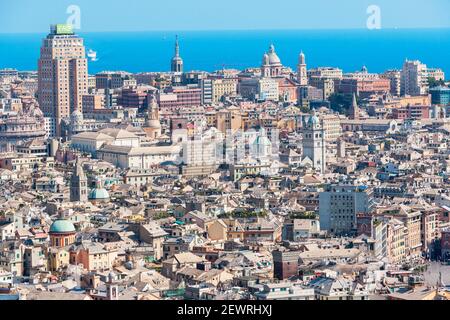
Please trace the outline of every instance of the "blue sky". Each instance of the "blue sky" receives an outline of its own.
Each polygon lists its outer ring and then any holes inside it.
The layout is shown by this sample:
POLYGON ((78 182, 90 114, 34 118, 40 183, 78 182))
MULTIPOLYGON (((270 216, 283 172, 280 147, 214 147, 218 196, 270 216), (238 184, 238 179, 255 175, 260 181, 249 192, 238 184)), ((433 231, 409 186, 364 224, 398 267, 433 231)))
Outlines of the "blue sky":
POLYGON ((366 12, 368 5, 378 5, 381 10, 381 23, 383 28, 450 28, 450 0, 279 0, 156 0, 14 0, 0 0, 0 33, 33 32, 46 32, 52 23, 65 22, 68 16, 66 10, 69 5, 78 5, 81 10, 81 32, 108 31, 199 30, 260 29, 324 29, 347 28, 365 28, 368 16, 366 12))

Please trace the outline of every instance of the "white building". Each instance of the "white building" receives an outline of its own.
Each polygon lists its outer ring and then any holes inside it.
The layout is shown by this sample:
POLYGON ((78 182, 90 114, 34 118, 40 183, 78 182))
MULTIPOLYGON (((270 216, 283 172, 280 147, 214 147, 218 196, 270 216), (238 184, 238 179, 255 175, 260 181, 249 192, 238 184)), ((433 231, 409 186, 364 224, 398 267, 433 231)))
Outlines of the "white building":
POLYGON ((260 100, 269 101, 278 101, 279 99, 279 84, 277 80, 272 78, 263 78, 259 80, 258 85, 258 92, 259 98, 260 100))
POLYGON ((309 77, 325 78, 330 79, 342 79, 343 77, 343 73, 342 69, 331 67, 318 67, 320 68, 311 69, 307 71, 308 78, 309 77))
POLYGON ((249 99, 254 99, 262 101, 279 101, 279 83, 277 79, 269 77, 265 77, 263 78, 256 78, 242 79, 239 83, 239 94, 243 97, 249 99))
POLYGON ((321 173, 324 173, 326 169, 326 145, 324 128, 319 119, 315 114, 309 117, 308 121, 303 123, 303 149, 302 164, 310 164, 313 168, 321 173))
POLYGON ((169 161, 178 163, 181 158, 181 153, 182 149, 181 146, 166 146, 144 147, 117 146, 115 145, 106 145, 97 151, 97 158, 108 162, 122 169, 131 168, 148 169, 156 165, 169 161))
POLYGON ((97 152, 103 145, 112 143, 114 140, 114 138, 108 135, 102 133, 96 132, 84 132, 73 136, 71 142, 71 147, 79 151, 89 153, 95 156, 97 152))
POLYGON ((338 185, 336 186, 328 186, 325 191, 319 194, 319 210, 320 226, 322 230, 325 230, 334 234, 347 234, 356 231, 356 213, 369 213, 373 205, 372 201, 371 190, 364 186, 344 185, 338 185))
POLYGON ((426 65, 417 60, 413 61, 405 60, 401 73, 401 95, 409 95, 413 96, 426 94, 428 91, 428 70, 426 65))
POLYGON ((47 135, 48 138, 54 138, 56 135, 56 122, 55 118, 49 117, 44 117, 45 128, 47 135))
POLYGON ((255 294, 257 300, 315 300, 315 292, 313 288, 305 288, 299 285, 294 284, 289 282, 284 282, 280 283, 268 283, 263 285, 263 289, 255 294))
POLYGON ((82 152, 90 153, 91 155, 96 156, 98 150, 106 145, 129 147, 140 147, 140 138, 133 133, 122 129, 109 128, 105 128, 97 132, 83 132, 72 136, 71 143, 71 147, 82 152))
POLYGON ((428 72, 428 77, 433 78, 437 81, 445 81, 445 74, 443 70, 439 68, 430 68, 426 71, 428 72))

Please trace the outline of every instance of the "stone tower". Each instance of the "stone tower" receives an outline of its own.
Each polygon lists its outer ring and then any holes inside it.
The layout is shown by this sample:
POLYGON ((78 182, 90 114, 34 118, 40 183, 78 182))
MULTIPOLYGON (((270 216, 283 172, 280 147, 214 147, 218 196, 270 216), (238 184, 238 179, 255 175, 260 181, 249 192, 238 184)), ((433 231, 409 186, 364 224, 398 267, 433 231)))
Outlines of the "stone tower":
POLYGON ((302 161, 307 158, 311 160, 313 168, 321 173, 324 173, 326 169, 326 146, 324 129, 322 124, 315 113, 309 117, 308 121, 304 123, 303 138, 303 152, 302 161))
POLYGON ((340 158, 345 158, 346 156, 346 150, 345 152, 346 142, 341 138, 340 137, 337 141, 337 157, 340 158))
POLYGON ((147 120, 144 125, 143 129, 146 133, 147 136, 154 139, 160 136, 161 134, 161 125, 159 117, 159 108, 156 97, 152 96, 148 106, 148 111, 147 120))
POLYGON ((356 98, 356 94, 354 92, 353 97, 352 104, 349 110, 349 118, 353 120, 358 120, 359 118, 359 109, 356 98))
POLYGON ((87 178, 85 174, 81 164, 78 159, 77 159, 72 175, 70 182, 70 202, 87 202, 88 200, 87 178))

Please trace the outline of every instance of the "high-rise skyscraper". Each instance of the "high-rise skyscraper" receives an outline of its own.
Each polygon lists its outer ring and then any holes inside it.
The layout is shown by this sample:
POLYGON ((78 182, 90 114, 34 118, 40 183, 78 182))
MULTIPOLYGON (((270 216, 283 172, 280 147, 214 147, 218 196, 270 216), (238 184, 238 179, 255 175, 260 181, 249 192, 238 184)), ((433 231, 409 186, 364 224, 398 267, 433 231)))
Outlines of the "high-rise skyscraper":
POLYGON ((303 152, 302 161, 305 161, 305 159, 309 159, 312 163, 313 168, 321 173, 324 173, 326 169, 326 147, 325 134, 324 130, 323 125, 317 116, 314 114, 308 118, 308 122, 304 121, 303 126, 303 152))
POLYGON ((413 61, 405 60, 401 73, 401 95, 409 95, 413 96, 426 94, 428 90, 428 71, 427 66, 419 61, 413 61))
POLYGON ((72 175, 70 182, 70 202, 87 202, 88 200, 87 178, 82 167, 81 163, 77 159, 72 175))
POLYGON ((47 118, 50 124, 50 136, 61 137, 61 120, 75 111, 82 111, 82 96, 88 93, 88 68, 83 39, 75 35, 70 25, 58 24, 51 26, 51 30, 47 37, 43 40, 40 52, 40 57, 38 63, 38 100, 45 117, 47 118))
POLYGON ((181 57, 180 56, 179 47, 178 36, 176 36, 175 49, 175 54, 171 61, 171 70, 172 72, 181 73, 183 72, 183 61, 181 57))
POLYGON ((299 62, 297 68, 297 73, 298 81, 301 86, 305 86, 308 85, 307 67, 304 53, 302 51, 299 56, 299 62))

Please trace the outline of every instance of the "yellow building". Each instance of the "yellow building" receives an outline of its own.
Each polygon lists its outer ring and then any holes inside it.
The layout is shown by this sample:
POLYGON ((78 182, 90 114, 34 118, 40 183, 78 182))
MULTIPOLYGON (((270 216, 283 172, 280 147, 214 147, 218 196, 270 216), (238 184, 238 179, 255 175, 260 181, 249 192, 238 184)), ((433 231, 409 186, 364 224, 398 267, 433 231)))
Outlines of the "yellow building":
POLYGON ((212 91, 213 103, 218 103, 221 99, 223 96, 227 96, 234 97, 237 95, 237 91, 238 79, 236 78, 226 78, 222 79, 216 79, 212 81, 212 91))
POLYGON ((393 207, 382 209, 380 213, 384 216, 399 220, 404 225, 405 229, 405 252, 406 256, 411 258, 420 256, 422 247, 421 219, 422 213, 415 209, 405 205, 402 205, 393 207))
POLYGON ((49 248, 47 253, 48 263, 48 270, 51 271, 57 271, 58 269, 68 265, 70 260, 70 255, 68 251, 63 248, 49 248))
POLYGON ((244 229, 240 223, 237 220, 233 219, 222 219, 225 224, 227 227, 227 240, 240 239, 238 240, 244 241, 244 229))
POLYGON ((405 260, 406 256, 406 228, 402 222, 396 219, 392 219, 388 225, 388 249, 389 261, 395 264, 400 263, 405 260))
POLYGON ((408 106, 413 106, 417 105, 421 106, 426 105, 431 105, 431 95, 419 95, 417 96, 407 96, 396 98, 390 101, 388 101, 384 103, 384 107, 389 109, 392 108, 404 108, 408 106))
POLYGON ((208 127, 216 127, 217 125, 217 112, 215 111, 209 111, 205 113, 205 115, 208 127))

